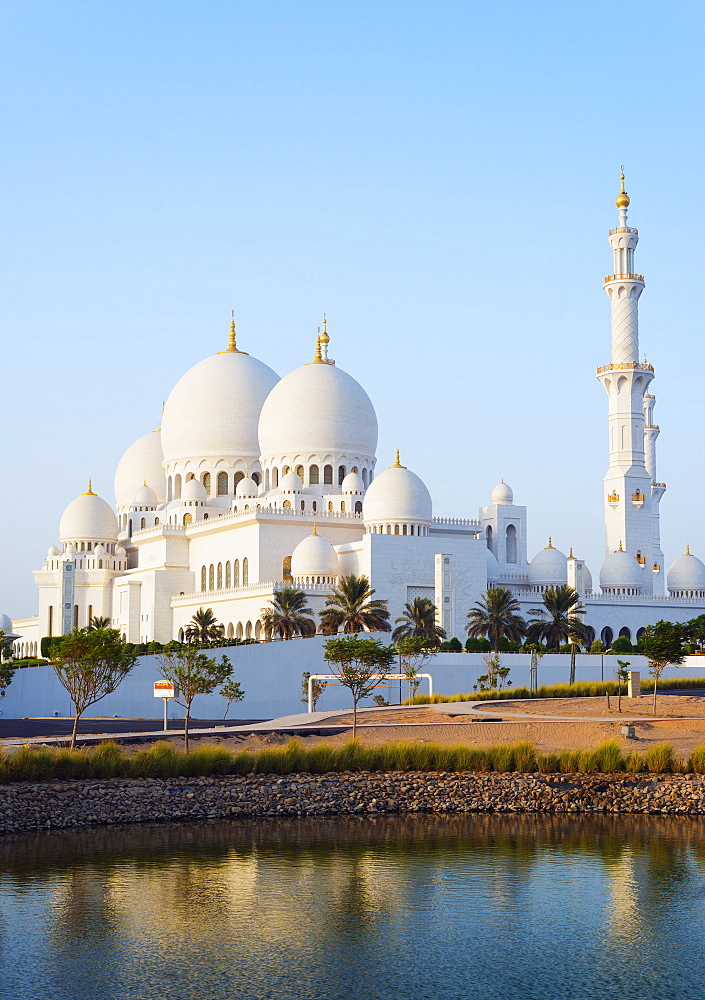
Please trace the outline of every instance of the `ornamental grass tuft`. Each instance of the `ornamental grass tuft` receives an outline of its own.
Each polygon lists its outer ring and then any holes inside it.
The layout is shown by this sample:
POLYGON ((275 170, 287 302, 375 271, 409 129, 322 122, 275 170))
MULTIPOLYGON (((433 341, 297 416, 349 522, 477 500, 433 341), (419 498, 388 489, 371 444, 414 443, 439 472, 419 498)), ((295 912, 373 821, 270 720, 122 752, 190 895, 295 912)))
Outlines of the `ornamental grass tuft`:
POLYGON ((675 761, 675 749, 673 745, 669 743, 661 743, 648 748, 645 755, 645 762, 647 770, 651 773, 659 774, 672 772, 675 761))

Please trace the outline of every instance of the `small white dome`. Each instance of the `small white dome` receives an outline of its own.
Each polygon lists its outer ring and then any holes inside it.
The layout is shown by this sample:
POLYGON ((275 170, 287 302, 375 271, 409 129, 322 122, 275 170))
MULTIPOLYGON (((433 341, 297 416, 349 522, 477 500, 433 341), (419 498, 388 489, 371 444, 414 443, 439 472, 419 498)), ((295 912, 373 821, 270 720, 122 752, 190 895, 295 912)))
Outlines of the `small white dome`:
POLYGON ((330 363, 309 363, 291 372, 274 386, 262 407, 259 423, 259 437, 262 459, 278 465, 286 458, 292 464, 298 455, 331 455, 335 461, 344 456, 355 465, 365 461, 373 466, 377 440, 377 419, 370 399, 358 382, 343 370, 330 363))
POLYGON ((513 492, 509 485, 502 480, 499 484, 496 485, 492 492, 492 504, 513 504, 513 492))
POLYGON ((90 483, 89 490, 72 501, 65 510, 61 518, 59 532, 61 541, 80 540, 117 540, 118 528, 116 516, 109 504, 99 496, 93 493, 90 483))
POLYGON ((498 562, 494 554, 488 546, 486 550, 487 554, 487 581, 494 583, 498 581, 500 575, 498 562))
POLYGON ((156 507, 159 503, 157 496, 154 490, 144 482, 135 493, 132 502, 132 507, 156 507))
POLYGON ((249 477, 245 477, 237 484, 236 495, 238 497, 253 497, 258 495, 259 488, 255 481, 249 477))
POLYGON ((74 559, 76 554, 76 549, 73 543, 68 543, 66 547, 63 557, 68 561, 74 559))
POLYGON ((593 582, 591 573, 586 564, 584 567, 584 577, 583 575, 584 588, 586 592, 592 592, 593 588, 593 582))
POLYGON ((194 478, 185 483, 182 490, 182 500, 188 500, 207 501, 208 495, 204 485, 194 478))
POLYGON ((529 565, 528 575, 530 584, 536 586, 559 586, 567 584, 567 556, 562 552, 554 547, 550 538, 548 546, 536 554, 529 565))
POLYGON ((164 469, 162 465, 163 459, 160 430, 143 435, 127 449, 119 461, 114 478, 114 488, 117 506, 128 506, 145 480, 150 483, 158 498, 159 504, 166 501, 166 485, 164 469))
POLYGON ((400 465, 397 454, 397 462, 375 478, 368 488, 363 503, 363 517, 365 522, 375 523, 385 521, 430 523, 432 518, 432 500, 426 485, 415 473, 400 465))
POLYGON ((0 630, 4 632, 6 636, 13 634, 13 630, 12 621, 10 617, 4 613, 0 613, 0 630))
POLYGON ((48 558, 55 558, 61 555, 61 551, 56 545, 52 544, 48 550, 47 554, 48 558))
POLYGON ((671 593, 688 592, 705 592, 705 564, 697 557, 693 555, 687 546, 686 552, 673 563, 667 574, 667 588, 671 593))
POLYGON ((94 548, 94 556, 101 557, 105 555, 106 551, 105 547, 99 542, 94 548))
POLYGON ((269 393, 279 380, 277 374, 262 362, 245 353, 236 350, 220 352, 201 361, 184 374, 173 389, 166 402, 162 419, 162 438, 165 462, 202 461, 207 458, 254 461, 260 456, 257 429, 261 408, 269 393))
POLYGON ((348 473, 343 480, 341 487, 342 493, 363 493, 365 490, 365 486, 361 476, 357 473, 348 473))
POLYGON ((317 533, 314 526, 314 533, 301 541, 294 550, 291 561, 291 575, 296 579, 311 577, 336 577, 339 573, 339 566, 337 554, 329 541, 317 533))
POLYGON ((126 551, 124 547, 120 545, 116 547, 115 554, 117 556, 120 558, 124 557, 126 555, 126 551))
POLYGON ((641 589, 643 585, 643 572, 635 557, 620 549, 608 555, 601 568, 599 581, 601 590, 641 589))
POLYGON ((279 489, 283 491, 301 491, 303 488, 302 478, 294 472, 290 471, 281 477, 279 484, 279 489))

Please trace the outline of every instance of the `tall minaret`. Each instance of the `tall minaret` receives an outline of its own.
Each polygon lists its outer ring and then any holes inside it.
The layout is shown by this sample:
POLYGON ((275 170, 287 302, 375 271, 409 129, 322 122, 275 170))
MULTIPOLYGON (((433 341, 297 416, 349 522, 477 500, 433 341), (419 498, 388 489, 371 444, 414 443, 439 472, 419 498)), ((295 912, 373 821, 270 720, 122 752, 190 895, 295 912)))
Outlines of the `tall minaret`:
POLYGON ((659 431, 652 426, 645 430, 645 423, 652 425, 647 390, 654 376, 653 367, 639 359, 638 326, 638 300, 644 288, 644 277, 634 272, 634 253, 638 240, 638 230, 627 226, 627 211, 630 201, 625 189, 622 171, 621 189, 616 201, 619 212, 619 226, 608 233, 614 259, 614 272, 603 280, 611 305, 612 363, 599 369, 597 374, 607 393, 609 402, 609 468, 604 479, 605 501, 606 555, 622 548, 637 559, 643 570, 642 594, 653 593, 655 577, 662 579, 660 548, 655 539, 658 529, 658 487, 651 486, 655 475, 655 435, 659 431))

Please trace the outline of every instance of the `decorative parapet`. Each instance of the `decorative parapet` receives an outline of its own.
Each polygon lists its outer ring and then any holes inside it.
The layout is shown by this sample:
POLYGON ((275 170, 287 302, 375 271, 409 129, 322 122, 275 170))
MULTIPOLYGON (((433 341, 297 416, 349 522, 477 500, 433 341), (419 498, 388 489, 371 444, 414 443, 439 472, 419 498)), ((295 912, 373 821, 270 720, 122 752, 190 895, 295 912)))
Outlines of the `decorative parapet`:
POLYGON ((603 283, 607 283, 615 281, 626 280, 631 280, 638 281, 645 284, 644 276, 636 273, 616 273, 611 275, 606 276, 603 283))
POLYGON ((481 525, 480 521, 476 519, 453 518, 447 517, 432 517, 432 524, 437 524, 459 526, 465 526, 476 527, 481 525))
POLYGON ((631 496, 632 503, 638 506, 643 505, 645 499, 645 495, 641 491, 637 489, 631 496))
POLYGON ((625 362, 621 363, 612 363, 608 365, 598 367, 596 371, 598 375, 607 371, 622 370, 638 370, 654 372, 654 366, 647 362, 625 362))
POLYGON ((618 493, 617 492, 613 492, 613 493, 608 494, 608 502, 611 503, 618 503, 620 498, 618 493))
MULTIPOLYGON (((259 583, 244 585, 239 587, 202 590, 186 594, 171 595, 171 607, 177 607, 212 599, 239 599, 261 595, 269 595, 287 585, 291 585, 291 581, 286 582, 278 581, 264 581, 259 583)), ((297 580, 296 584, 297 588, 308 594, 326 595, 331 593, 332 584, 305 584, 297 580)))

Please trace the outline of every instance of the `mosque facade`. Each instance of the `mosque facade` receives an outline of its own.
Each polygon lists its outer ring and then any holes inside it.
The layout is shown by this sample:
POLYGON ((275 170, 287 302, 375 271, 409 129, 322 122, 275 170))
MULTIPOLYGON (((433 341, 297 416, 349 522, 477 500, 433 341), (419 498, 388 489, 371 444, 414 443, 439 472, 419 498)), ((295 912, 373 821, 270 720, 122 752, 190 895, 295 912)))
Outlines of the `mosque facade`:
POLYGON ((238 347, 233 320, 227 348, 196 364, 177 382, 164 407, 160 429, 141 436, 122 456, 114 476, 115 508, 91 488, 69 503, 60 520, 58 544, 52 544, 42 567, 34 572, 38 593, 38 614, 6 624, 19 655, 38 654, 41 636, 61 635, 97 616, 108 617, 130 643, 181 639, 191 617, 200 607, 210 607, 230 637, 263 638, 261 612, 284 581, 303 589, 314 612, 322 610, 326 596, 342 575, 364 574, 395 617, 416 597, 430 597, 446 635, 463 637, 467 611, 492 584, 511 588, 527 617, 547 587, 569 583, 579 592, 586 608, 586 623, 607 645, 620 634, 635 641, 645 626, 658 620, 685 621, 705 611, 705 564, 687 550, 665 573, 660 541, 660 502, 666 488, 657 478, 652 365, 639 355, 638 303, 645 284, 633 261, 639 233, 626 222, 629 203, 622 174, 617 227, 609 232, 614 271, 603 282, 611 307, 612 361, 596 371, 608 398, 609 458, 604 482, 605 556, 596 588, 585 562, 554 547, 551 541, 529 561, 527 508, 515 503, 512 489, 502 481, 475 518, 434 516, 429 488, 397 458, 389 467, 377 471, 377 418, 364 388, 331 359, 325 320, 311 361, 283 377, 238 347))

